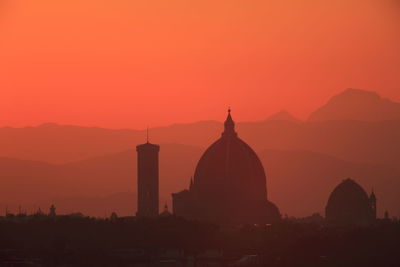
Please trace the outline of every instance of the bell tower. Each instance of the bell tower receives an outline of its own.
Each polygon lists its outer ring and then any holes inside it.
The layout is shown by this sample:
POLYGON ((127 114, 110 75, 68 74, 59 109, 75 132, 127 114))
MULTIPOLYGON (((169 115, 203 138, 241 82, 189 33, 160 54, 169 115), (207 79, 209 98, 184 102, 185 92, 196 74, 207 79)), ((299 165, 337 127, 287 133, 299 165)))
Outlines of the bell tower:
POLYGON ((138 145, 136 148, 137 152, 137 191, 138 189, 137 214, 135 214, 139 217, 157 217, 159 213, 159 156, 158 156, 160 148, 159 145, 152 144, 147 141, 145 144, 138 145))

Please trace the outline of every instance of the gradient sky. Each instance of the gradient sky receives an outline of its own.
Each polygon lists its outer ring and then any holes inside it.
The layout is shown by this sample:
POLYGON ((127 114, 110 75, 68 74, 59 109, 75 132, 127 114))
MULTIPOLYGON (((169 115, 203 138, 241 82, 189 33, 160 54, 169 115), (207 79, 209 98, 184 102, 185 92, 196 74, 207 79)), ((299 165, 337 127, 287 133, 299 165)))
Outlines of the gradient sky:
POLYGON ((18 126, 35 125, 47 122, 118 128, 135 128, 210 119, 223 120, 228 106, 232 107, 236 120, 260 120, 284 108, 302 119, 333 95, 347 88, 374 90, 387 97, 400 102, 400 2, 396 0, 252 0, 204 0, 200 1, 174 0, 142 0, 0 0, 0 126, 18 126))

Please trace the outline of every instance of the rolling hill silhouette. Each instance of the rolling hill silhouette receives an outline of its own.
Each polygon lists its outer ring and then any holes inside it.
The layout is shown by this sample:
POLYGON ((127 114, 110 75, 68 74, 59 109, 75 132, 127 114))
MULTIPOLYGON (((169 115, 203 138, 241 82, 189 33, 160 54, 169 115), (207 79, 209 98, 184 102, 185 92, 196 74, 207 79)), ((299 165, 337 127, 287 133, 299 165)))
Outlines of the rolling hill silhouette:
MULTIPOLYGON (((0 187, 0 202, 3 206, 7 205, 15 211, 19 204, 31 211, 34 206, 48 207, 51 203, 55 203, 59 211, 65 213, 81 211, 91 215, 102 216, 107 212, 115 211, 120 215, 133 215, 136 209, 136 151, 130 150, 122 152, 61 165, 54 165, 36 162, 13 160, 12 168, 8 168, 2 176, 2 183, 9 186, 0 187)), ((318 211, 323 213, 326 202, 330 192, 340 181, 349 176, 361 183, 368 192, 373 187, 378 196, 379 215, 383 214, 382 206, 393 214, 399 214, 400 210, 398 204, 400 197, 397 192, 399 183, 400 172, 384 166, 348 162, 329 156, 306 151, 291 151, 263 150, 258 153, 266 169, 269 198, 279 205, 283 213, 296 216, 306 216, 318 211)), ((201 148, 175 144, 162 146, 160 169, 160 207, 171 200, 170 194, 188 187, 189 180, 203 151, 201 148)), ((1 158, 0 166, 10 166, 10 159, 1 158)))
POLYGON ((92 127, 83 127, 67 125, 61 125, 53 123, 49 123, 34 127, 17 128, 9 127, 0 128, 0 156, 14 158, 30 160, 44 161, 52 163, 63 163, 97 156, 110 153, 114 153, 135 147, 135 141, 143 140, 145 135, 139 131, 133 130, 114 130, 92 127))
POLYGON ((285 110, 283 110, 270 116, 265 120, 268 121, 288 121, 295 122, 299 122, 301 121, 292 115, 292 114, 285 110))
MULTIPOLYGON (((400 186, 400 120, 396 120, 398 103, 383 99, 374 93, 351 89, 333 98, 324 106, 311 115, 309 121, 303 122, 294 119, 289 113, 281 112, 264 121, 237 123, 238 135, 259 152, 267 172, 269 197, 281 207, 283 213, 294 215, 308 215, 315 211, 322 211, 331 189, 344 178, 351 176, 365 186, 367 190, 374 186, 378 195, 378 205, 399 214, 397 190, 400 186), (342 110, 353 106, 354 102, 359 102, 351 112, 342 110)), ((82 202, 79 208, 103 217, 105 210, 112 209, 122 214, 132 214, 135 207, 135 193, 136 157, 135 146, 145 140, 146 131, 125 129, 120 130, 52 124, 45 124, 37 127, 16 128, 0 127, 0 170, 2 183, 0 187, 0 205, 14 207, 20 204, 26 206, 45 205, 57 200, 61 205, 61 211, 69 212, 76 211, 76 203, 82 202), (94 207, 96 202, 105 208, 94 207)), ((151 140, 161 145, 160 156, 161 204, 170 199, 170 193, 186 188, 195 166, 203 150, 219 137, 223 127, 219 121, 203 121, 155 128, 150 129, 151 140)))
MULTIPOLYGON (((268 149, 285 150, 305 150, 330 155, 348 161, 374 163, 392 166, 396 167, 400 165, 400 120, 394 121, 378 121, 374 122, 362 121, 346 121, 309 122, 301 123, 285 121, 245 122, 237 124, 238 135, 256 150, 268 149)), ((108 129, 53 125, 52 127, 0 128, 0 156, 5 157, 54 163, 65 163, 118 152, 123 150, 134 149, 137 144, 142 143, 145 137, 145 131, 127 130, 108 130, 108 129)), ((151 139, 159 144, 178 143, 205 148, 220 136, 222 129, 222 123, 209 121, 190 124, 178 124, 167 127, 160 127, 151 129, 151 139)))
MULTIPOLYGON (((31 212, 35 206, 48 207, 52 202, 56 203, 60 211, 66 213, 81 211, 86 211, 91 215, 103 216, 105 211, 116 211, 120 214, 133 215, 136 208, 136 150, 128 150, 122 152, 64 164, 52 164, 40 162, 4 158, 0 158, 1 181, 0 194, 0 209, 7 206, 15 212, 20 204, 31 212), (99 200, 98 206, 94 205, 95 200, 99 200), (121 199, 131 200, 123 203, 121 199), (102 203, 107 203, 103 208, 102 203), (76 205, 81 200, 80 204, 76 205)), ((176 144, 165 144, 160 152, 160 187, 162 194, 160 201, 163 206, 170 198, 170 193, 178 191, 188 184, 195 165, 202 151, 200 148, 176 144)))

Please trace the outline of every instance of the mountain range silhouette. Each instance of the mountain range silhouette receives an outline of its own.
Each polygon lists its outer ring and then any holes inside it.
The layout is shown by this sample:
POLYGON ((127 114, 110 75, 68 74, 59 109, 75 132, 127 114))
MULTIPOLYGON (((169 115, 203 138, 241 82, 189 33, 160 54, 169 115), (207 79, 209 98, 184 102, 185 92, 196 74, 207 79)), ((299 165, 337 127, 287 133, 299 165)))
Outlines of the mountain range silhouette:
POLYGON ((344 92, 333 97, 323 106, 314 112, 309 117, 309 121, 347 120, 375 121, 394 120, 400 120, 400 104, 384 98, 375 92, 356 89, 346 89, 344 92))
MULTIPOLYGON (((237 129, 240 137, 247 141, 258 153, 266 169, 268 192, 285 215, 305 216, 317 211, 322 213, 329 194, 333 187, 349 175, 364 185, 367 190, 374 188, 378 197, 378 213, 382 214, 387 208, 393 215, 400 214, 398 190, 400 183, 400 108, 400 104, 380 97, 376 93, 359 90, 350 89, 331 98, 328 103, 313 113, 307 121, 301 121, 286 112, 281 112, 263 121, 237 123, 237 129)), ((114 130, 91 127, 68 126, 49 123, 36 127, 17 128, 7 127, 0 128, 0 170, 2 174, 2 184, 0 188, 0 205, 16 209, 19 204, 30 210, 39 205, 43 208, 53 202, 59 206, 60 212, 80 211, 92 215, 102 216, 115 210, 122 215, 134 214, 136 206, 136 157, 135 146, 145 140, 145 130, 114 130)), ((221 134, 222 124, 215 120, 153 128, 150 131, 152 141, 161 144, 160 157, 161 206, 170 200, 170 194, 187 187, 197 162, 204 149, 221 134)))

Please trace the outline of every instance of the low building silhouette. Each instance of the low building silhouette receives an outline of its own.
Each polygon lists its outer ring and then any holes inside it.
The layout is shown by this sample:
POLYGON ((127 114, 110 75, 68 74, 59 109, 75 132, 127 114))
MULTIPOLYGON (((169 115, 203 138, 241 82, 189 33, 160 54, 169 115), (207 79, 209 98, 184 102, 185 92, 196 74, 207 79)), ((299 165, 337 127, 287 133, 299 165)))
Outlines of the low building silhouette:
POLYGON ((172 216, 172 215, 169 210, 168 207, 167 203, 166 205, 165 203, 164 208, 163 213, 162 211, 159 215, 159 217, 166 218, 172 216))
POLYGON ((49 216, 54 217, 57 215, 56 212, 56 208, 54 204, 52 204, 49 209, 49 216))
POLYGON ((376 218, 376 197, 373 191, 369 197, 365 190, 357 183, 353 179, 347 178, 334 189, 329 198, 326 208, 326 219, 328 223, 342 225, 366 225, 374 222, 376 218))

